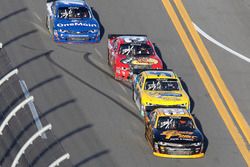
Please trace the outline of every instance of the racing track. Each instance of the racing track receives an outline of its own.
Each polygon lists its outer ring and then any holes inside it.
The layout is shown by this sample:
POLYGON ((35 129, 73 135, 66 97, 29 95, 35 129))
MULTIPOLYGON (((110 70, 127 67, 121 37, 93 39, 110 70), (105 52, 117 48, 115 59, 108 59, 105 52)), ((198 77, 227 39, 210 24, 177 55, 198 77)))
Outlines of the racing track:
MULTIPOLYGON (((224 167, 244 167, 246 164, 204 87, 167 13, 160 0, 128 0, 90 1, 103 27, 104 34, 101 43, 94 45, 58 45, 51 41, 44 25, 46 8, 45 1, 37 0, 1 0, 0 11, 0 39, 3 43, 14 66, 19 68, 21 77, 25 80, 32 94, 36 99, 36 105, 40 112, 53 126, 54 133, 65 149, 71 156, 70 161, 75 166, 122 166, 126 167, 173 166, 185 166, 189 167, 196 166, 209 167, 213 166, 224 167), (107 64, 107 37, 108 33, 124 33, 147 34, 152 41, 156 44, 159 55, 163 58, 168 68, 173 69, 182 79, 193 103, 193 109, 192 113, 196 115, 198 125, 206 137, 206 158, 194 160, 172 159, 163 159, 152 156, 151 151, 144 137, 144 124, 131 98, 131 91, 128 86, 113 80, 110 70, 107 64)), ((221 71, 225 82, 229 84, 229 88, 237 98, 237 104, 242 99, 240 103, 241 109, 244 115, 249 119, 249 111, 247 114, 247 103, 248 93, 242 89, 238 92, 235 86, 236 82, 227 71, 233 72, 231 67, 225 64, 235 60, 234 67, 237 71, 233 74, 239 74, 243 70, 245 75, 249 76, 249 65, 242 65, 240 60, 223 59, 217 55, 227 56, 228 55, 209 42, 204 42, 216 60, 216 64, 221 71)), ((216 20, 215 13, 211 13, 210 9, 228 12, 222 4, 227 4, 227 8, 240 11, 239 6, 244 6, 245 1, 234 3, 233 1, 221 0, 217 5, 212 2, 200 1, 201 2, 187 1, 185 4, 192 17, 198 25, 203 25, 208 30, 214 30, 210 23, 216 22, 217 29, 222 27, 216 20), (201 11, 199 4, 203 7, 201 11)), ((237 44, 237 39, 250 31, 237 31, 238 38, 231 38, 232 44, 237 44)), ((249 46, 245 44, 238 49, 245 49, 245 53, 250 53, 249 46)), ((239 13, 239 17, 243 23, 247 22, 244 14, 239 13)), ((43 150, 39 158, 45 161, 46 149, 43 150)), ((222 31, 232 34, 232 29, 228 26, 222 31)), ((244 10, 245 14, 250 15, 250 11, 244 10)), ((36 149, 34 144, 30 149, 36 149)), ((242 86, 248 87, 241 81, 242 86)), ((224 15, 226 21, 229 16, 224 15)), ((250 77, 246 77, 247 84, 250 77)), ((250 40, 244 37, 245 42, 250 40)), ((215 35, 220 35, 217 30, 215 35)), ((241 80, 245 79, 241 74, 241 80)))

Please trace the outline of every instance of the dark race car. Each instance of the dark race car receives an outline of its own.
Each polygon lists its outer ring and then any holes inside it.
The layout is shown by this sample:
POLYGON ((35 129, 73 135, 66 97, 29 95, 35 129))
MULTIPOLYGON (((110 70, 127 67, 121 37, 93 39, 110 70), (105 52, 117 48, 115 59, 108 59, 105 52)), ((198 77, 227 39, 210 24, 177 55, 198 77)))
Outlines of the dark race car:
POLYGON ((157 54, 153 45, 151 41, 144 35, 109 35, 108 38, 108 62, 112 69, 114 74, 114 78, 120 80, 130 80, 133 74, 138 74, 144 70, 153 69, 163 69, 163 64, 161 60, 157 54))
POLYGON ((100 41, 100 27, 98 22, 95 18, 93 14, 90 6, 83 0, 59 0, 53 1, 49 0, 47 3, 47 10, 46 25, 55 42, 72 43, 79 43, 90 42, 94 43, 100 41))
POLYGON ((145 116, 145 137, 149 142, 153 150, 153 155, 157 156, 169 158, 199 158, 204 157, 203 148, 204 142, 204 138, 202 134, 197 127, 191 114, 182 108, 159 108, 147 113, 145 116))

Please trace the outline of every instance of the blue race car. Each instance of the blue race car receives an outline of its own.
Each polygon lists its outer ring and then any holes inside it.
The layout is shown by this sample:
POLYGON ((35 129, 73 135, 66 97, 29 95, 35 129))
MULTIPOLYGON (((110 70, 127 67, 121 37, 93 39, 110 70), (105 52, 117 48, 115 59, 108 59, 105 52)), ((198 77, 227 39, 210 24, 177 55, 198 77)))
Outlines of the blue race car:
POLYGON ((47 10, 46 25, 53 38, 55 42, 70 43, 84 43, 86 42, 95 43, 100 41, 100 26, 98 22, 95 18, 92 11, 90 6, 83 0, 47 0, 47 10))

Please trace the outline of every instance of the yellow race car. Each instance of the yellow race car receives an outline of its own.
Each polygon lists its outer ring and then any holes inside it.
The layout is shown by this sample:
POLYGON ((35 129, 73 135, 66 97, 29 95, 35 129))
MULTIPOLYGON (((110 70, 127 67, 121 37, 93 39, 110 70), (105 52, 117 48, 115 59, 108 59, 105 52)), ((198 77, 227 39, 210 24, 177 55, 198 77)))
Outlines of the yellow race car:
POLYGON ((190 111, 190 102, 189 98, 187 94, 183 88, 180 80, 176 74, 174 72, 170 71, 151 70, 149 71, 144 71, 138 75, 133 78, 133 98, 140 111, 142 116, 144 116, 145 112, 148 112, 159 106, 165 107, 186 108, 189 113, 190 111))

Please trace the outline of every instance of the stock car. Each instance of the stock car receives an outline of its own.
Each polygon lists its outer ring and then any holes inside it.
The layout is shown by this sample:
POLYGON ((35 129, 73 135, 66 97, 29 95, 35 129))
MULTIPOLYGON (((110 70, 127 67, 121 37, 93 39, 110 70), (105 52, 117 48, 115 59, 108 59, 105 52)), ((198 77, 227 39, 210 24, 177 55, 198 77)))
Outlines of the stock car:
POLYGON ((133 78, 132 84, 133 92, 133 98, 136 104, 139 109, 142 116, 147 112, 149 112, 156 106, 173 107, 182 108, 186 108, 190 113, 190 102, 188 94, 185 91, 182 86, 181 82, 179 78, 175 73, 171 71, 157 70, 147 70, 149 71, 144 71, 140 73, 140 74, 133 78))
POLYGON ((47 8, 46 25, 49 31, 55 42, 70 43, 84 43, 86 42, 95 43, 100 41, 100 26, 98 22, 94 16, 91 7, 83 0, 47 0, 47 8))
POLYGON ((181 108, 156 108, 151 112, 145 115, 145 136, 151 147, 155 156, 170 158, 200 158, 204 157, 203 147, 204 145, 204 136, 197 127, 194 120, 193 116, 185 109, 181 108))
POLYGON ((120 80, 131 80, 133 74, 137 74, 146 69, 163 69, 163 64, 160 58, 157 54, 155 50, 154 46, 150 40, 148 39, 146 35, 131 35, 113 34, 108 36, 108 62, 111 67, 114 74, 114 78, 120 80))

